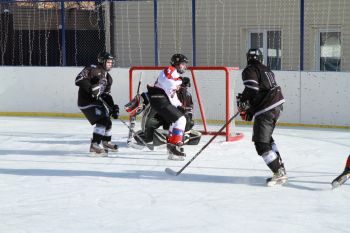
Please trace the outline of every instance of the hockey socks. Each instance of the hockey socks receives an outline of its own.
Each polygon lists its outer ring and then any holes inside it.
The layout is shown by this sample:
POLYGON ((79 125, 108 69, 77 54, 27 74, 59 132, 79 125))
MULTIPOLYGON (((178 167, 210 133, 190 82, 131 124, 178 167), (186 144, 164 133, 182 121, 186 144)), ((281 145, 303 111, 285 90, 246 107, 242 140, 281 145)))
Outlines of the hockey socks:
POLYGON ((280 156, 276 154, 277 153, 272 150, 270 150, 262 155, 262 157, 267 165, 273 173, 273 176, 267 179, 266 178, 266 182, 267 186, 281 185, 285 183, 286 182, 288 178, 284 167, 282 163, 281 162, 280 156))

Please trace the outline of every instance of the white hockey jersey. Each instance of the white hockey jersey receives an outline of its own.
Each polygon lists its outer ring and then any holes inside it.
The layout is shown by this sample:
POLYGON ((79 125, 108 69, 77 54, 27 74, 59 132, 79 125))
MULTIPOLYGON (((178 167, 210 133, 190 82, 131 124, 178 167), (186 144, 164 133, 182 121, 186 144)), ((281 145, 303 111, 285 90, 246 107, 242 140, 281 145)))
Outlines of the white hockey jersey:
POLYGON ((161 71, 156 81, 154 86, 163 89, 167 95, 172 105, 176 106, 174 107, 181 106, 182 104, 178 98, 176 92, 181 84, 182 84, 182 79, 181 79, 179 74, 175 68, 176 67, 170 66, 161 71))

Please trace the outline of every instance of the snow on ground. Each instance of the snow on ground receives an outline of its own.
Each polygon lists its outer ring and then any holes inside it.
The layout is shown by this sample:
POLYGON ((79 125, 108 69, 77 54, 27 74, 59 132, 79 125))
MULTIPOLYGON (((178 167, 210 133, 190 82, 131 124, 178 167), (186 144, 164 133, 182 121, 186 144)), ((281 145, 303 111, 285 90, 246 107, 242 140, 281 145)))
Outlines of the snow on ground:
POLYGON ((85 119, 40 118, 20 117, 0 117, 0 232, 9 233, 91 233, 204 233, 208 232, 223 233, 257 232, 262 233, 285 232, 311 233, 349 232, 350 185, 346 184, 338 189, 331 190, 330 182, 343 170, 347 156, 350 152, 350 138, 348 130, 287 128, 277 127, 274 136, 283 157, 289 177, 289 183, 282 187, 265 187, 265 178, 271 175, 263 160, 257 156, 251 139, 251 127, 237 127, 238 131, 244 133, 244 139, 236 142, 225 142, 223 137, 219 137, 205 150, 177 177, 171 177, 164 172, 166 166, 178 171, 211 137, 203 136, 200 145, 186 147, 187 157, 186 161, 170 161, 166 159, 165 147, 158 148, 153 152, 128 148, 126 142, 127 128, 118 121, 114 121, 113 133, 115 141, 120 144, 120 151, 112 158, 92 158, 87 156, 92 128, 85 119))

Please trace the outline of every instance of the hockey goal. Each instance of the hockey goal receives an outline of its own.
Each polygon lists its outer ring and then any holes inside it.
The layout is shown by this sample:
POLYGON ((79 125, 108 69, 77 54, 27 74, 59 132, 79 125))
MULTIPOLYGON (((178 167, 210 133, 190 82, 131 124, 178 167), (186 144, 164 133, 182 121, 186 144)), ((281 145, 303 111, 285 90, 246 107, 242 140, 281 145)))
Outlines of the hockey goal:
MULTIPOLYGON (((191 81, 190 93, 191 91, 194 104, 194 109, 193 118, 195 121, 195 125, 194 129, 198 130, 205 135, 207 134, 212 135, 216 133, 219 125, 221 126, 227 122, 234 113, 235 106, 234 101, 234 87, 233 72, 239 69, 235 67, 189 67, 183 77, 189 77, 191 81)), ((159 74, 160 70, 166 68, 164 67, 140 66, 130 67, 129 74, 129 96, 130 100, 134 97, 139 81, 142 77, 142 83, 140 93, 147 90, 146 88, 147 84, 153 85, 159 74)), ((233 141, 240 140, 244 135, 236 132, 234 120, 232 121, 221 134, 226 137, 226 141, 233 141)))

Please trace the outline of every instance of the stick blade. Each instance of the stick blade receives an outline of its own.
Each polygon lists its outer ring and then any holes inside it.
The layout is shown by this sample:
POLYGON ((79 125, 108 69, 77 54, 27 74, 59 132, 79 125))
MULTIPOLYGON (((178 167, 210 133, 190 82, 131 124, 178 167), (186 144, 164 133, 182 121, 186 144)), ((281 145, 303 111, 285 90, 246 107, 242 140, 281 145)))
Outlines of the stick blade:
POLYGON ((179 174, 177 172, 169 168, 166 168, 165 171, 166 174, 174 176, 177 176, 179 174))

